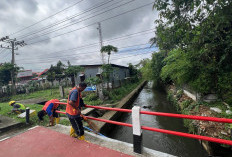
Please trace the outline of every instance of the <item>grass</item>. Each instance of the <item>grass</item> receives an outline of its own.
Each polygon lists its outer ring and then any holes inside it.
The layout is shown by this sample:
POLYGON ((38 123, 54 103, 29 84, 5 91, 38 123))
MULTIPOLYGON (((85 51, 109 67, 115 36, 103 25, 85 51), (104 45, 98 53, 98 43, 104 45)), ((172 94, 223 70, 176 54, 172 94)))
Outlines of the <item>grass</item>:
MULTIPOLYGON (((137 87, 140 82, 135 82, 137 83, 128 83, 121 87, 110 91, 106 93, 108 98, 109 99, 104 101, 99 100, 96 94, 97 93, 87 92, 83 92, 83 97, 85 104, 92 105, 98 105, 106 103, 113 103, 117 102, 127 95, 128 94, 134 89, 137 87)), ((48 100, 56 98, 60 99, 60 95, 59 90, 58 88, 54 88, 53 90, 52 88, 52 95, 51 93, 51 89, 43 90, 27 94, 22 94, 16 95, 11 97, 11 100, 15 100, 16 101, 29 99, 36 98, 42 98, 46 100, 48 100)), ((35 110, 36 111, 36 115, 30 117, 30 123, 33 125, 40 125, 45 126, 48 124, 49 120, 48 116, 44 116, 44 121, 40 124, 38 121, 37 113, 42 109, 43 105, 33 104, 27 104, 29 105, 25 105, 25 107, 29 107, 31 110, 35 110)), ((16 120, 17 121, 26 123, 25 122, 25 118, 18 118, 16 114, 9 114, 7 113, 11 112, 12 107, 10 106, 9 106, 8 102, 2 102, 4 103, 0 103, 0 114, 6 116, 10 117, 16 120)), ((70 125, 70 124, 69 120, 63 119, 59 123, 65 125, 70 125)), ((67 98, 69 93, 68 91, 72 88, 65 88, 65 98, 67 98)), ((65 111, 65 106, 61 106, 61 111, 65 111)), ((66 115, 60 114, 61 117, 66 117, 66 115)), ((88 124, 83 124, 86 125, 88 124)))
POLYGON ((115 103, 117 102, 127 95, 139 85, 142 81, 137 81, 139 82, 133 83, 129 82, 124 84, 122 87, 109 91, 103 91, 104 93, 108 98, 109 99, 104 102, 105 103, 115 103))
MULTIPOLYGON (((14 119, 19 122, 26 122, 25 118, 20 118, 16 117, 19 115, 13 113, 11 114, 8 113, 11 112, 12 107, 7 104, 9 103, 0 103, 0 114, 6 116, 10 117, 14 119)), ((30 123, 34 125, 39 125, 38 118, 37 115, 38 111, 40 111, 41 110, 43 106, 42 105, 38 105, 34 104, 36 105, 25 105, 25 107, 29 107, 31 110, 35 110, 36 112, 36 114, 32 116, 30 116, 30 123)), ((44 125, 44 127, 48 122, 49 120, 48 116, 45 116, 44 119, 44 124, 42 122, 40 125, 44 125)))
MULTIPOLYGON (((56 98, 58 98, 59 100, 60 96, 59 89, 57 88, 53 88, 55 89, 49 89, 38 91, 32 93, 26 94, 22 94, 16 95, 11 97, 11 100, 15 100, 15 101, 19 100, 23 100, 35 98, 41 98, 47 100, 53 99, 56 98)), ((69 88, 67 88, 65 89, 66 93, 68 93, 67 90, 69 88)))

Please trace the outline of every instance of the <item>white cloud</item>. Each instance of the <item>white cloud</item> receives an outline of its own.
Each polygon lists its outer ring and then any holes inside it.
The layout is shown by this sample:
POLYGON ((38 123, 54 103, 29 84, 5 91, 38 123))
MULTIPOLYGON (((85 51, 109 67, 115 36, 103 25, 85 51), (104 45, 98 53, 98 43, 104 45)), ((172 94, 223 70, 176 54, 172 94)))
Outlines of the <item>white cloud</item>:
MULTIPOLYGON (((82 17, 82 20, 97 14, 108 9, 104 9, 102 8, 112 5, 111 8, 130 1, 130 0, 119 1, 113 0, 100 0, 96 1, 88 0, 84 0, 78 4, 72 7, 54 17, 40 23, 19 33, 15 34, 9 37, 17 37, 18 40, 20 36, 39 30, 44 27, 55 23, 66 18, 107 1, 109 3, 104 6, 95 9, 74 19, 68 21, 32 36, 28 36, 28 38, 20 38, 28 43, 34 42, 51 37, 51 39, 33 45, 29 45, 19 49, 19 55, 16 55, 16 62, 19 66, 36 71, 41 71, 46 68, 49 68, 51 64, 55 64, 59 60, 65 63, 69 60, 73 64, 83 64, 100 63, 99 40, 97 25, 90 26, 71 33, 54 38, 53 37, 75 29, 77 29, 127 11, 153 1, 151 0, 144 1, 136 0, 116 9, 112 9, 108 12, 73 25, 64 29, 52 33, 42 37, 38 35, 59 28, 59 26, 70 24, 76 22, 77 19, 82 17), (92 43, 98 43, 92 46, 87 46, 74 51, 56 52, 58 51, 65 50, 76 47, 80 47, 92 43), (34 37, 34 39, 29 41, 28 39, 34 37)), ((55 0, 51 1, 43 0, 38 0, 34 1, 28 0, 23 0, 15 2, 14 0, 1 0, 0 3, 0 37, 13 33, 47 17, 77 2, 78 1, 65 1, 55 0)), ((101 23, 104 45, 110 44, 119 48, 147 43, 154 34, 152 31, 138 35, 130 36, 130 38, 125 38, 109 41, 106 40, 154 28, 154 21, 158 14, 152 9, 152 3, 151 5, 123 15, 108 20, 101 23)), ((139 52, 132 52, 125 54, 120 53, 116 55, 112 55, 112 59, 111 63, 126 65, 130 62, 135 64, 144 58, 152 56, 149 54, 138 55, 140 53, 144 53, 141 51, 139 52), (137 56, 128 57, 128 55, 133 55, 137 55, 137 56)), ((10 57, 3 57, 10 51, 1 53, 0 49, 0 62, 10 61, 10 57)))

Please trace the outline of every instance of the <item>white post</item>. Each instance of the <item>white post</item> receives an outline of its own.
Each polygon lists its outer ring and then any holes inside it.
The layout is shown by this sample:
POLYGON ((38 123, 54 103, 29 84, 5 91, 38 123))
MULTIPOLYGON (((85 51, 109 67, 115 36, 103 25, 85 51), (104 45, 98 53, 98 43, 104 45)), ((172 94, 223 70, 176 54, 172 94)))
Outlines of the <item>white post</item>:
POLYGON ((134 106, 132 109, 132 117, 133 133, 133 140, 134 152, 141 154, 142 152, 142 136, 141 121, 141 117, 140 112, 141 108, 138 106, 134 106))

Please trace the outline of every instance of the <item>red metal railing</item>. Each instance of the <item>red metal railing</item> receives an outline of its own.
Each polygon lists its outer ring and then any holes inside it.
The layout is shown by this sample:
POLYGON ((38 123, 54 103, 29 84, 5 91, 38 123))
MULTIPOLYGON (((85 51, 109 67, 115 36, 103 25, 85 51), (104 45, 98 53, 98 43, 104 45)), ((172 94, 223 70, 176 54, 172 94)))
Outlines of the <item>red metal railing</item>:
MULTIPOLYGON (((170 134, 178 136, 186 137, 196 139, 202 140, 219 143, 228 145, 232 145, 232 141, 231 140, 227 140, 215 138, 204 136, 191 134, 174 131, 167 130, 149 127, 145 126, 141 126, 141 129, 146 130, 163 133, 170 134)), ((141 114, 153 115, 160 116, 165 116, 169 117, 182 118, 198 120, 210 121, 226 123, 232 123, 232 119, 220 118, 211 117, 197 116, 188 115, 176 114, 166 113, 158 112, 144 111, 140 111, 141 114)), ((86 118, 94 120, 108 123, 125 126, 130 127, 132 127, 132 124, 125 123, 121 122, 111 121, 113 120, 108 120, 97 118, 86 116, 86 118)), ((101 109, 114 111, 127 112, 129 113, 133 111, 129 109, 127 109, 113 108, 96 106, 92 106, 86 105, 86 107, 91 108, 101 109)), ((62 103, 58 102, 56 103, 67 105, 67 103, 62 103)), ((59 113, 65 114, 65 112, 57 111, 59 113)))

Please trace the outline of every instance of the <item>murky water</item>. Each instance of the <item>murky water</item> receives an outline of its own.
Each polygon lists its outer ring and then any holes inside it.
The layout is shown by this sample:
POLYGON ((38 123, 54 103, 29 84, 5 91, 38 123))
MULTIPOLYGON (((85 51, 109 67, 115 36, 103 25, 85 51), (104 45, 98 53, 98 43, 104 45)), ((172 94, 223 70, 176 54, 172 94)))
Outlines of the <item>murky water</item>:
MULTIPOLYGON (((207 157, 208 155, 198 141, 193 139, 171 135, 166 134, 143 130, 143 145, 148 148, 163 152, 174 155, 182 157, 207 157)), ((175 107, 167 101, 165 93, 157 90, 152 90, 151 83, 148 83, 138 96, 134 103, 131 107, 136 106, 151 106, 151 108, 142 108, 142 110, 151 111, 165 112, 170 113, 176 113, 175 107)), ((170 130, 182 132, 188 132, 187 128, 184 127, 183 120, 178 118, 174 118, 157 116, 146 115, 142 115, 142 125, 145 126, 170 130)), ((127 127, 123 126, 116 126, 113 130, 108 136, 112 138, 116 139, 130 143, 134 143, 133 142, 132 128, 127 127)), ((129 123, 132 123, 131 114, 124 113, 118 121, 129 123)))

